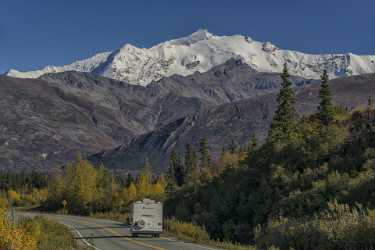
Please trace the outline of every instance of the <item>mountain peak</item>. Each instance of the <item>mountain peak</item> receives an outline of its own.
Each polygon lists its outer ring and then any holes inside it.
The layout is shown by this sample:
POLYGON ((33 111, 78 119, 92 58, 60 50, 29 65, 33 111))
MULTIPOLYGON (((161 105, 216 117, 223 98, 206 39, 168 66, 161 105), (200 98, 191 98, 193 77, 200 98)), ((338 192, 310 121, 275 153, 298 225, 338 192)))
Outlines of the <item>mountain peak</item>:
POLYGON ((190 38, 198 40, 206 40, 210 38, 214 37, 214 34, 210 33, 208 30, 204 29, 199 29, 188 36, 190 37, 190 38))
POLYGON ((12 69, 8 69, 4 74, 4 75, 11 76, 15 75, 21 72, 17 71, 19 70, 12 69))
POLYGON ((139 48, 131 44, 127 43, 119 50, 124 51, 130 51, 134 50, 139 49, 139 48))
POLYGON ((216 36, 208 31, 209 30, 203 29, 198 29, 198 30, 194 32, 187 36, 180 38, 175 39, 168 42, 167 43, 175 45, 189 45, 202 41, 208 40, 211 38, 215 37, 216 36))

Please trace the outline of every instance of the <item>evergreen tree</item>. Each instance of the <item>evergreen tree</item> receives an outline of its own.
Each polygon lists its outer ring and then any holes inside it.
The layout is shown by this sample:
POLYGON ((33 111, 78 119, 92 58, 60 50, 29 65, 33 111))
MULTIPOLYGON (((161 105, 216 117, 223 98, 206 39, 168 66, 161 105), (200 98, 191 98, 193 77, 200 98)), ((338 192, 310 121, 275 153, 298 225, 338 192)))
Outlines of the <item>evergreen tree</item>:
POLYGON ((247 149, 248 153, 252 153, 257 148, 258 144, 258 143, 257 139, 255 135, 253 135, 247 149))
POLYGON ((191 180, 196 170, 197 166, 197 159, 196 154, 193 148, 190 144, 186 144, 185 155, 185 163, 184 161, 185 166, 186 176, 191 180))
POLYGON ((200 142, 200 151, 199 149, 200 155, 200 167, 203 169, 207 169, 210 167, 211 163, 210 155, 209 152, 208 143, 206 138, 202 138, 200 142))
POLYGON ((166 181, 167 179, 166 191, 169 193, 174 191, 176 187, 175 172, 175 167, 177 160, 177 155, 175 150, 174 149, 171 153, 170 157, 169 164, 168 168, 166 172, 166 181))
POLYGON ((225 147, 222 147, 221 152, 220 158, 221 157, 225 154, 226 150, 225 147))
MULTIPOLYGON (((168 178, 168 182, 169 186, 172 185, 182 186, 185 182, 186 171, 185 170, 184 166, 181 161, 181 159, 178 153, 174 150, 173 150, 170 157, 170 162, 169 169, 167 174, 168 178)), ((170 187, 168 187, 168 190, 170 190, 170 187)))
POLYGON ((125 186, 128 187, 129 187, 130 184, 135 181, 131 173, 129 172, 126 177, 125 182, 125 186))
POLYGON ((237 149, 237 145, 235 141, 232 139, 231 138, 231 142, 229 148, 230 151, 233 155, 235 153, 237 149))
POLYGON ((174 181, 175 183, 175 171, 177 159, 177 152, 174 150, 173 150, 170 155, 169 164, 168 169, 166 174, 168 181, 174 181))
POLYGON ((330 89, 328 84, 329 78, 326 70, 324 70, 323 74, 321 77, 321 87, 319 92, 320 102, 318 109, 318 117, 320 121, 323 125, 329 125, 333 120, 333 110, 332 99, 330 89))
POLYGON ((282 81, 280 91, 277 97, 277 102, 278 106, 272 121, 271 128, 269 135, 269 140, 274 141, 278 141, 284 138, 288 138, 295 129, 296 121, 296 114, 294 105, 295 103, 295 94, 292 88, 292 83, 289 79, 289 75, 287 66, 288 65, 284 64, 284 68, 281 75, 282 81))
POLYGON ((370 96, 368 97, 368 101, 367 105, 368 109, 372 109, 373 107, 373 100, 372 96, 370 96))
POLYGON ((370 121, 371 115, 371 111, 373 108, 373 100, 371 96, 368 97, 367 107, 366 112, 367 110, 367 117, 368 121, 370 121))

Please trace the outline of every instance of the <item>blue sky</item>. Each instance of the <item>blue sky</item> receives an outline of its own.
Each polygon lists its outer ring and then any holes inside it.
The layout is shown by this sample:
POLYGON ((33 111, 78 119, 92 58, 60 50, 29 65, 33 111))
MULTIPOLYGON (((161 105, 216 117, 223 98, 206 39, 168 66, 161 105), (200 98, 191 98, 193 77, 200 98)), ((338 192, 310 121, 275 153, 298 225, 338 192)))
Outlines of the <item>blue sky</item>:
POLYGON ((359 54, 375 54, 375 0, 231 0, 147 0, 128 1, 124 0, 0 0, 0 73, 10 68, 21 70, 32 70, 50 64, 59 65, 69 63, 77 59, 84 58, 99 52, 113 50, 127 43, 142 47, 147 47, 163 41, 189 34, 201 27, 219 35, 242 34, 261 41, 270 41, 282 48, 298 50, 311 53, 338 52, 351 52, 359 54))

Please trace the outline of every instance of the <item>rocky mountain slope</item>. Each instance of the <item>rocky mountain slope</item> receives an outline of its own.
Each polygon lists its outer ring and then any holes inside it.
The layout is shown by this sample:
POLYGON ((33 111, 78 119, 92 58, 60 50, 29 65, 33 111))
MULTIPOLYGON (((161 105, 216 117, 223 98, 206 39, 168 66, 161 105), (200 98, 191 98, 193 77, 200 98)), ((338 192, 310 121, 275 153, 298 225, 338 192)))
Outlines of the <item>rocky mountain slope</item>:
MULTIPOLYGON (((203 110, 208 110, 223 104, 230 103, 277 91, 280 83, 280 77, 274 73, 259 73, 240 60, 231 60, 223 64, 215 67, 204 73, 195 73, 189 76, 185 77, 175 75, 152 83, 145 87, 128 84, 123 82, 90 74, 70 71, 56 74, 47 74, 38 79, 25 79, 13 78, 4 76, 0 77, 0 109, 4 111, 0 113, 0 168, 28 168, 33 167, 46 169, 64 164, 68 161, 74 159, 79 152, 84 156, 111 149, 123 144, 127 145, 133 137, 161 129, 167 125, 203 110)), ((315 82, 298 77, 293 77, 296 86, 301 87, 315 82)))
MULTIPOLYGON (((224 104, 189 115, 154 131, 140 136, 132 140, 130 144, 124 144, 112 150, 106 151, 93 155, 90 159, 98 163, 102 163, 111 168, 116 168, 125 167, 128 169, 136 169, 143 165, 146 158, 161 171, 161 168, 167 166, 170 153, 174 149, 184 152, 185 143, 191 143, 197 150, 199 141, 203 137, 208 139, 211 153, 217 157, 221 151, 223 146, 230 145, 232 140, 241 145, 247 144, 252 136, 255 135, 261 140, 265 139, 276 105, 276 93, 270 93, 264 95, 224 104)), ((362 105, 366 105, 368 96, 375 96, 375 74, 357 76, 345 78, 341 78, 331 81, 330 85, 333 93, 333 99, 336 104, 347 108, 350 110, 362 105)), ((300 115, 310 114, 314 112, 319 100, 318 98, 319 84, 312 84, 302 88, 296 88, 297 96, 297 109, 300 115)))
POLYGON ((15 170, 26 168, 51 168, 63 164, 68 160, 72 160, 79 153, 85 154, 109 147, 115 147, 120 140, 129 140, 135 133, 119 123, 117 114, 110 109, 97 104, 83 94, 70 94, 59 86, 37 79, 21 79, 6 77, 0 77, 0 121, 0 168, 6 168, 15 170))
POLYGON ((200 72, 205 72, 218 65, 222 64, 232 58, 242 58, 244 62, 259 72, 280 72, 284 63, 288 64, 291 74, 306 78, 318 79, 322 69, 327 69, 331 78, 369 73, 375 73, 375 56, 363 56, 352 54, 333 54, 317 55, 307 54, 295 51, 281 49, 269 42, 258 42, 242 35, 224 36, 219 36, 212 34, 205 30, 198 30, 189 36, 164 42, 149 48, 140 48, 127 44, 115 51, 98 54, 90 58, 72 63, 64 66, 48 66, 43 69, 27 72, 22 72, 15 70, 8 70, 7 76, 23 78, 37 78, 44 74, 71 71, 86 72, 128 82, 132 84, 146 85, 167 76, 178 75, 185 76, 200 72))

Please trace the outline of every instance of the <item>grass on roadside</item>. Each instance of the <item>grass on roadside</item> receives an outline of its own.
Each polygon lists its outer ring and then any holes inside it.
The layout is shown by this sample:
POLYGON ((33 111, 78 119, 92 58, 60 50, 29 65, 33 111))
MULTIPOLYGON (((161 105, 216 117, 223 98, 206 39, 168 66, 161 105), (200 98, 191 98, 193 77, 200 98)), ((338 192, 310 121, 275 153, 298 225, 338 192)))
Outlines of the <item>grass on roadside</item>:
MULTIPOLYGON (((237 243, 234 243, 226 241, 222 242, 223 241, 215 241, 210 239, 209 235, 206 230, 202 227, 192 223, 185 222, 179 221, 173 218, 171 219, 166 219, 164 222, 165 227, 165 231, 170 234, 173 235, 179 239, 196 243, 204 244, 228 250, 256 250, 257 248, 253 246, 249 245, 241 245, 237 243)), ((272 250, 276 250, 276 248, 271 248, 272 250)))
POLYGON ((23 228, 27 234, 31 235, 37 242, 37 249, 40 250, 92 250, 78 243, 73 234, 66 226, 59 224, 55 222, 42 217, 36 217, 34 218, 22 218, 19 222, 19 227, 23 228))

